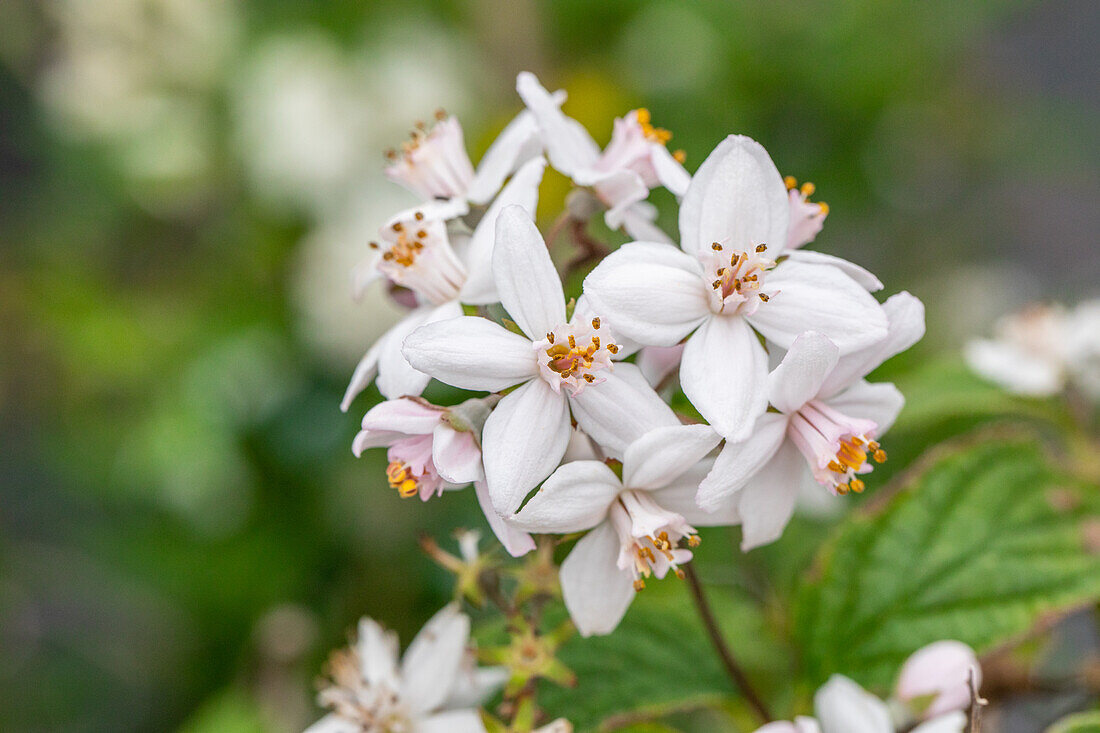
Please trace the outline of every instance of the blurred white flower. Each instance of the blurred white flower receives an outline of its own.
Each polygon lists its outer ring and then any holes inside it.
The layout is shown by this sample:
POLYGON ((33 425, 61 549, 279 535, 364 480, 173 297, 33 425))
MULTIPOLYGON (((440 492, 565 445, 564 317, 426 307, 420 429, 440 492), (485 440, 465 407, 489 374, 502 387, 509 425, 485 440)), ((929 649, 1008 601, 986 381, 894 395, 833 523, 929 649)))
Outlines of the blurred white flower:
POLYGON ((308 729, 307 733, 388 733, 392 731, 415 731, 419 733, 484 733, 484 727, 476 706, 505 681, 506 673, 499 669, 472 666, 467 655, 470 627, 469 618, 460 612, 455 603, 445 607, 430 620, 412 642, 399 662, 397 637, 367 617, 360 621, 357 640, 348 648, 334 653, 327 668, 327 682, 318 695, 319 704, 333 711, 308 729))
POLYGON ((931 718, 953 711, 967 708, 971 700, 970 677, 973 669, 974 685, 980 685, 981 679, 980 665, 973 649, 960 641, 944 640, 927 645, 914 653, 908 658, 901 669, 895 690, 895 697, 913 707, 920 718, 931 718))

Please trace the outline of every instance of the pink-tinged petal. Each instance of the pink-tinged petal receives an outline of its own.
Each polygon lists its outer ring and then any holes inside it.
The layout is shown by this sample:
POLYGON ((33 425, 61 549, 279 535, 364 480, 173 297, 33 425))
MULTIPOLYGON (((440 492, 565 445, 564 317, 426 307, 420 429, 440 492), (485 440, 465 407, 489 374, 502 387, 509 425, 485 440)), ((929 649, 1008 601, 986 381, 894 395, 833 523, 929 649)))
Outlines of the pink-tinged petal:
POLYGON ((523 110, 500 133, 486 151, 478 165, 474 179, 467 192, 467 198, 477 204, 483 204, 489 201, 500 189, 506 178, 524 164, 541 153, 542 147, 537 121, 531 111, 523 110))
POLYGON ((672 238, 655 223, 656 211, 649 208, 643 201, 628 208, 622 212, 622 228, 626 234, 636 240, 668 244, 673 244, 672 238))
POLYGON ((705 458, 676 479, 669 485, 651 494, 660 506, 679 515, 690 524, 696 527, 717 526, 732 526, 740 523, 740 518, 737 508, 737 496, 733 495, 721 501, 714 511, 706 511, 698 506, 697 497, 700 485, 713 468, 714 460, 710 458, 705 458))
POLYGON ((737 441, 746 438, 757 417, 764 413, 767 405, 767 354, 743 318, 735 316, 712 317, 687 340, 681 362, 680 380, 683 391, 689 400, 718 433, 730 440, 737 441))
POLYGON ((656 388, 660 385, 674 372, 679 368, 683 350, 683 344, 679 344, 669 347, 662 347, 652 346, 641 349, 635 362, 650 385, 656 388))
POLYGON ((364 679, 371 685, 388 685, 392 687, 397 683, 398 640, 396 634, 383 628, 371 618, 362 618, 358 625, 356 647, 361 667, 360 671, 364 679))
POLYGON ((432 460, 440 476, 446 481, 460 485, 480 480, 483 476, 480 450, 472 432, 466 431, 460 432, 445 424, 439 424, 434 428, 432 446, 432 460))
POLYGON ((306 729, 305 733, 361 733, 361 726, 347 719, 330 713, 306 729))
POLYGON ((780 363, 769 375, 768 393, 771 404, 783 413, 793 413, 817 395, 823 382, 835 367, 839 354, 837 347, 826 336, 810 330, 798 336, 780 363))
POLYGON ((529 212, 519 206, 509 206, 501 211, 496 224, 496 240, 492 259, 493 275, 502 304, 514 322, 533 340, 539 340, 548 332, 566 322, 565 302, 561 282, 542 237, 529 212))
POLYGON ((562 564, 559 574, 564 602, 576 627, 583 637, 609 634, 617 627, 634 597, 633 578, 631 572, 618 569, 617 562, 621 543, 609 522, 599 525, 579 540, 562 564))
POLYGON ((657 243, 630 243, 621 247, 603 260, 584 280, 584 291, 593 306, 615 331, 643 345, 672 346, 689 334, 711 315, 706 288, 699 263, 674 247, 657 243))
POLYGON ((556 393, 542 379, 534 379, 502 398, 488 418, 484 427, 482 443, 483 462, 492 504, 498 514, 509 516, 514 513, 530 490, 549 475, 559 463, 568 444, 571 431, 568 405, 565 395, 556 393))
POLYGON ((606 518, 609 505, 622 490, 624 485, 607 465, 598 461, 579 461, 562 465, 545 481, 540 489, 523 507, 519 512, 508 519, 510 523, 519 528, 530 532, 562 534, 583 531, 594 527, 606 518))
POLYGON ((1045 354, 1035 354, 1016 344, 1001 341, 980 339, 968 342, 964 348, 964 356, 969 368, 980 376, 997 384, 1012 393, 1032 397, 1042 397, 1056 394, 1064 388, 1066 378, 1064 370, 1059 362, 1045 354))
MULTIPOLYGON (((604 219, 610 229, 618 229, 623 226, 625 212, 648 197, 650 191, 639 174, 631 170, 620 170, 607 174, 602 174, 592 180, 591 184, 599 198, 609 207, 604 219)), ((576 183, 585 183, 582 178, 576 183)))
POLYGON ((463 710, 451 710, 435 714, 417 721, 414 733, 485 733, 485 728, 478 710, 474 709, 465 709, 463 710))
POLYGON ((799 334, 811 330, 820 332, 834 342, 842 355, 854 352, 887 337, 887 318, 882 308, 867 291, 837 268, 825 265, 809 264, 787 260, 768 273, 763 286, 771 298, 747 318, 762 335, 783 348, 788 348, 799 334))
POLYGON ((402 353, 402 341, 417 327, 460 316, 462 307, 456 302, 449 302, 436 307, 424 307, 413 313, 419 314, 416 320, 407 319, 396 326, 386 335, 387 341, 379 355, 379 374, 377 380, 379 391, 386 397, 391 399, 407 395, 416 396, 422 392, 430 380, 429 376, 411 366, 402 353))
POLYGON ((650 157, 659 181, 669 191, 679 198, 684 196, 691 181, 691 176, 683 166, 663 144, 650 144, 650 157))
POLYGON ((537 362, 530 340, 518 335, 487 319, 473 316, 460 317, 427 325, 412 332, 404 341, 403 352, 407 360, 421 370, 442 382, 461 388, 475 390, 498 391, 532 378, 537 372, 537 362))
POLYGON ((699 462, 718 445, 722 438, 708 425, 674 425, 649 431, 626 447, 623 462, 623 484, 629 488, 654 490, 667 486, 699 462))
POLYGON ((508 524, 496 511, 493 507, 489 495, 487 484, 483 481, 476 481, 475 486, 475 491, 479 506, 495 536, 509 554, 514 557, 521 557, 535 548, 535 543, 530 534, 508 524))
POLYGON ((767 244, 771 255, 779 254, 786 245, 789 213, 787 191, 781 176, 765 150, 760 144, 744 136, 731 135, 716 147, 699 168, 684 195, 680 210, 681 247, 691 254, 704 254, 714 241, 730 246, 731 251, 750 251, 759 244, 767 244))
POLYGON ((870 383, 861 380, 846 390, 825 400, 827 404, 842 413, 851 417, 870 420, 877 424, 876 436, 880 436, 891 427, 904 405, 906 399, 892 383, 870 383))
POLYGON ((884 702, 868 692, 851 680, 840 675, 833 675, 816 693, 814 699, 815 712, 824 733, 893 733, 894 726, 887 706, 884 702))
POLYGON ((907 659, 900 670, 895 692, 897 698, 906 702, 919 698, 932 697, 931 702, 925 710, 918 710, 922 718, 933 718, 955 710, 961 710, 969 706, 971 697, 969 681, 972 669, 975 677, 975 684, 980 686, 981 678, 980 666, 974 651, 966 644, 951 639, 932 643, 918 650, 907 659))
POLYGON ((772 458, 751 478, 740 492, 738 508, 742 526, 742 550, 746 551, 771 542, 780 537, 793 512, 797 496, 808 472, 807 463, 792 443, 784 442, 772 458))
POLYGON ((911 733, 963 733, 967 729, 968 721, 967 715, 961 711, 955 711, 921 724, 912 729, 911 733))
POLYGON ((862 267, 851 262, 835 256, 811 250, 797 250, 789 253, 791 261, 812 264, 828 265, 837 267, 861 286, 870 292, 876 292, 884 288, 883 284, 874 274, 862 267))
POLYGON ((497 302, 499 297, 493 275, 492 261, 497 229, 497 222, 501 211, 510 206, 521 206, 528 214, 528 218, 533 217, 537 206, 538 190, 545 168, 545 159, 539 156, 525 163, 516 173, 496 198, 476 226, 470 238, 464 261, 468 274, 458 296, 462 302, 472 304, 484 304, 497 302))
POLYGON ((891 297, 881 306, 888 320, 888 333, 885 338, 863 349, 841 357, 836 366, 822 385, 819 396, 827 397, 844 389, 865 376, 891 357, 909 348, 922 338, 925 332, 925 311, 922 301, 904 291, 891 297))
POLYGON ((525 104, 537 120, 548 156, 554 168, 566 175, 571 177, 576 173, 592 166, 599 159, 600 149, 585 129, 576 121, 563 114, 560 109, 560 102, 541 85, 535 75, 528 72, 521 72, 517 77, 517 91, 525 104))
POLYGON ((384 401, 371 408, 362 419, 362 430, 390 431, 412 435, 429 434, 440 424, 444 409, 417 400, 406 398, 399 398, 384 401))
POLYGON ((635 365, 627 363, 617 363, 612 371, 604 371, 604 381, 590 386, 570 399, 573 415, 579 427, 612 455, 622 456, 628 445, 653 428, 680 424, 672 410, 648 384, 635 365))
POLYGON ((367 351, 356 367, 340 404, 341 412, 347 412, 355 398, 373 382, 378 372, 379 353, 384 345, 385 333, 367 351))
POLYGON ((459 610, 457 604, 453 603, 444 607, 429 620, 413 640, 404 655, 401 666, 401 699, 414 713, 424 713, 437 709, 446 698, 456 678, 469 637, 470 625, 469 618, 459 610))
POLYGON ((765 413, 756 422, 751 433, 745 440, 738 442, 727 442, 715 461, 713 470, 708 474, 700 486, 696 500, 699 506, 706 511, 715 511, 735 493, 743 488, 746 484, 776 453, 784 440, 788 420, 786 416, 778 413, 765 413))

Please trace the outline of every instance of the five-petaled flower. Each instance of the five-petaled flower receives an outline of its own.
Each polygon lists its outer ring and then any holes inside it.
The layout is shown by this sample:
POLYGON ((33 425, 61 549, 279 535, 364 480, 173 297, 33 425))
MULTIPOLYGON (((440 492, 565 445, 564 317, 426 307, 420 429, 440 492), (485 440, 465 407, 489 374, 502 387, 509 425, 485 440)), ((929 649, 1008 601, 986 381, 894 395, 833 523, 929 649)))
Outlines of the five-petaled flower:
POLYGON ((422 326, 405 339, 403 355, 414 368, 455 387, 496 392, 516 387, 499 402, 485 424, 482 443, 483 459, 490 497, 497 512, 506 516, 517 509, 528 492, 558 466, 570 440, 572 420, 608 452, 619 455, 631 440, 652 427, 678 424, 677 418, 632 364, 611 365, 618 348, 605 322, 578 303, 572 320, 567 320, 563 287, 542 239, 529 214, 520 207, 508 207, 498 218, 492 269, 502 303, 521 335, 483 317, 463 316, 422 326))
POLYGON ((705 458, 721 439, 706 425, 678 425, 650 430, 627 445, 621 465, 621 477, 605 463, 591 460, 570 462, 558 468, 510 522, 530 532, 567 533, 592 530, 579 541, 562 564, 560 573, 564 602, 582 635, 607 634, 614 630, 625 613, 633 597, 651 574, 661 579, 670 571, 680 575, 679 566, 692 559, 690 548, 699 542, 695 526, 727 525, 736 520, 729 506, 711 513, 700 510, 694 499, 698 484, 711 465, 705 458))
POLYGON ((810 261, 785 255, 789 216, 787 190, 772 161, 758 143, 742 136, 730 136, 704 161, 687 190, 680 209, 680 249, 661 243, 630 242, 608 256, 585 280, 584 291, 595 309, 605 315, 624 336, 644 345, 671 346, 687 337, 679 371, 684 394, 714 428, 729 440, 744 440, 766 407, 767 354, 756 333, 787 349, 801 332, 814 329, 830 337, 843 355, 857 351, 886 337, 886 316, 864 286, 826 256, 812 252, 810 261))
POLYGON ((412 733, 484 733, 484 726, 476 706, 507 680, 507 672, 500 668, 477 668, 467 650, 470 627, 469 618, 460 612, 455 603, 440 610, 423 628, 410 644, 399 664, 397 638, 370 618, 360 620, 357 638, 349 648, 335 652, 328 663, 326 683, 319 693, 319 703, 332 711, 308 729, 306 733, 393 733, 397 731, 412 733))
POLYGON ((743 533, 743 548, 748 549, 778 539, 790 517, 800 488, 812 480, 836 494, 864 491, 864 482, 859 476, 872 470, 872 463, 885 461, 886 455, 876 439, 893 423, 905 400, 891 383, 870 384, 861 379, 887 358, 913 345, 924 333, 923 304, 906 292, 891 297, 884 306, 890 325, 888 336, 864 349, 841 357, 835 344, 819 332, 807 332, 797 337, 788 352, 769 377, 766 396, 776 411, 761 415, 749 437, 739 442, 727 441, 711 473, 701 485, 697 501, 705 508, 714 508, 736 492, 743 533))

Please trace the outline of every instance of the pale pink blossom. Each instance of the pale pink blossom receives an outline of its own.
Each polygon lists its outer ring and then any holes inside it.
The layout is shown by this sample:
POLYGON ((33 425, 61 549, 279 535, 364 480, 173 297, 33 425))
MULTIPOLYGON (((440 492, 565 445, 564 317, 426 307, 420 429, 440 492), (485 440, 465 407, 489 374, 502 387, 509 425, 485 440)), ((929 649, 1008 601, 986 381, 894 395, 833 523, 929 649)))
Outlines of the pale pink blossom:
POLYGON ((918 650, 908 658, 901 669, 895 690, 896 698, 918 708, 914 711, 922 718, 931 718, 956 710, 966 709, 971 704, 971 693, 970 682, 972 673, 975 686, 981 683, 981 669, 974 651, 967 645, 959 641, 945 640, 932 643, 918 650))

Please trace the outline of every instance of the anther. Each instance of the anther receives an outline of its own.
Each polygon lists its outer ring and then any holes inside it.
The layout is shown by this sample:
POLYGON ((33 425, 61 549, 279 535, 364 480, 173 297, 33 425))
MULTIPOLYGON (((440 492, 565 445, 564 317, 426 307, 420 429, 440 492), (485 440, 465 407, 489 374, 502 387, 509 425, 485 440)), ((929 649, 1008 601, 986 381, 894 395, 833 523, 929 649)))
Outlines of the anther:
POLYGON ((567 339, 570 349, 576 349, 575 335, 569 333, 567 339))
POLYGON ((817 187, 811 182, 804 182, 801 187, 800 190, 803 195, 807 197, 813 195, 817 187))
POLYGON ((885 451, 880 448, 874 451, 872 455, 876 463, 884 463, 887 459, 887 455, 885 451))
POLYGON ((423 239, 427 237, 427 233, 425 229, 421 229, 417 231, 416 236, 419 239, 423 239))
POLYGON ((633 581, 633 587, 636 592, 639 592, 645 588, 645 584, 644 579, 638 578, 633 581))
POLYGON ((591 322, 593 329, 599 330, 601 325, 600 317, 594 317, 591 322))
POLYGON ((600 349, 600 338, 597 336, 592 336, 591 339, 592 346, 596 349, 600 349))
POLYGON ((723 249, 721 245, 717 242, 713 242, 711 246, 714 251, 720 251, 723 249))
POLYGON ((755 249, 756 252, 759 253, 765 252, 767 249, 767 245, 765 244, 759 244, 755 249))
POLYGON ((688 538, 688 545, 691 547, 697 547, 701 542, 701 538, 697 535, 690 535, 688 538))
POLYGON ((796 177, 790 176, 786 176, 784 179, 784 184, 788 190, 794 189, 798 185, 796 177))
POLYGON ((551 344, 553 344, 555 340, 555 337, 553 332, 547 332, 546 337, 547 341, 551 344))
POLYGON ((678 149, 672 153, 673 159, 682 164, 684 164, 686 160, 686 153, 683 149, 678 149))
POLYGON ((446 118, 446 111, 442 108, 437 108, 434 113, 436 120, 441 121, 446 118))
POLYGON ((418 211, 414 213, 414 217, 417 221, 421 221, 425 218, 423 212, 418 211))
POLYGON ((763 302, 767 302, 770 300, 770 296, 764 293, 759 293, 758 296, 763 302))
POLYGON ((397 232, 401 232, 403 230, 403 226, 401 222, 395 222, 392 226, 393 231, 397 232))
POLYGON ((376 241, 371 241, 368 246, 372 249, 379 249, 379 245, 376 241))
POLYGON ((854 477, 850 482, 850 487, 852 491, 856 493, 860 493, 864 491, 865 485, 863 481, 854 477))
POLYGON ((606 348, 613 355, 618 353, 619 349, 618 345, 612 344, 608 344, 606 348))
POLYGON ((595 377, 591 374, 586 372, 583 376, 584 380, 590 384, 594 382, 595 381, 595 377))
POLYGON ((819 202, 818 204, 821 216, 826 216, 829 212, 829 205, 823 202, 819 202))

